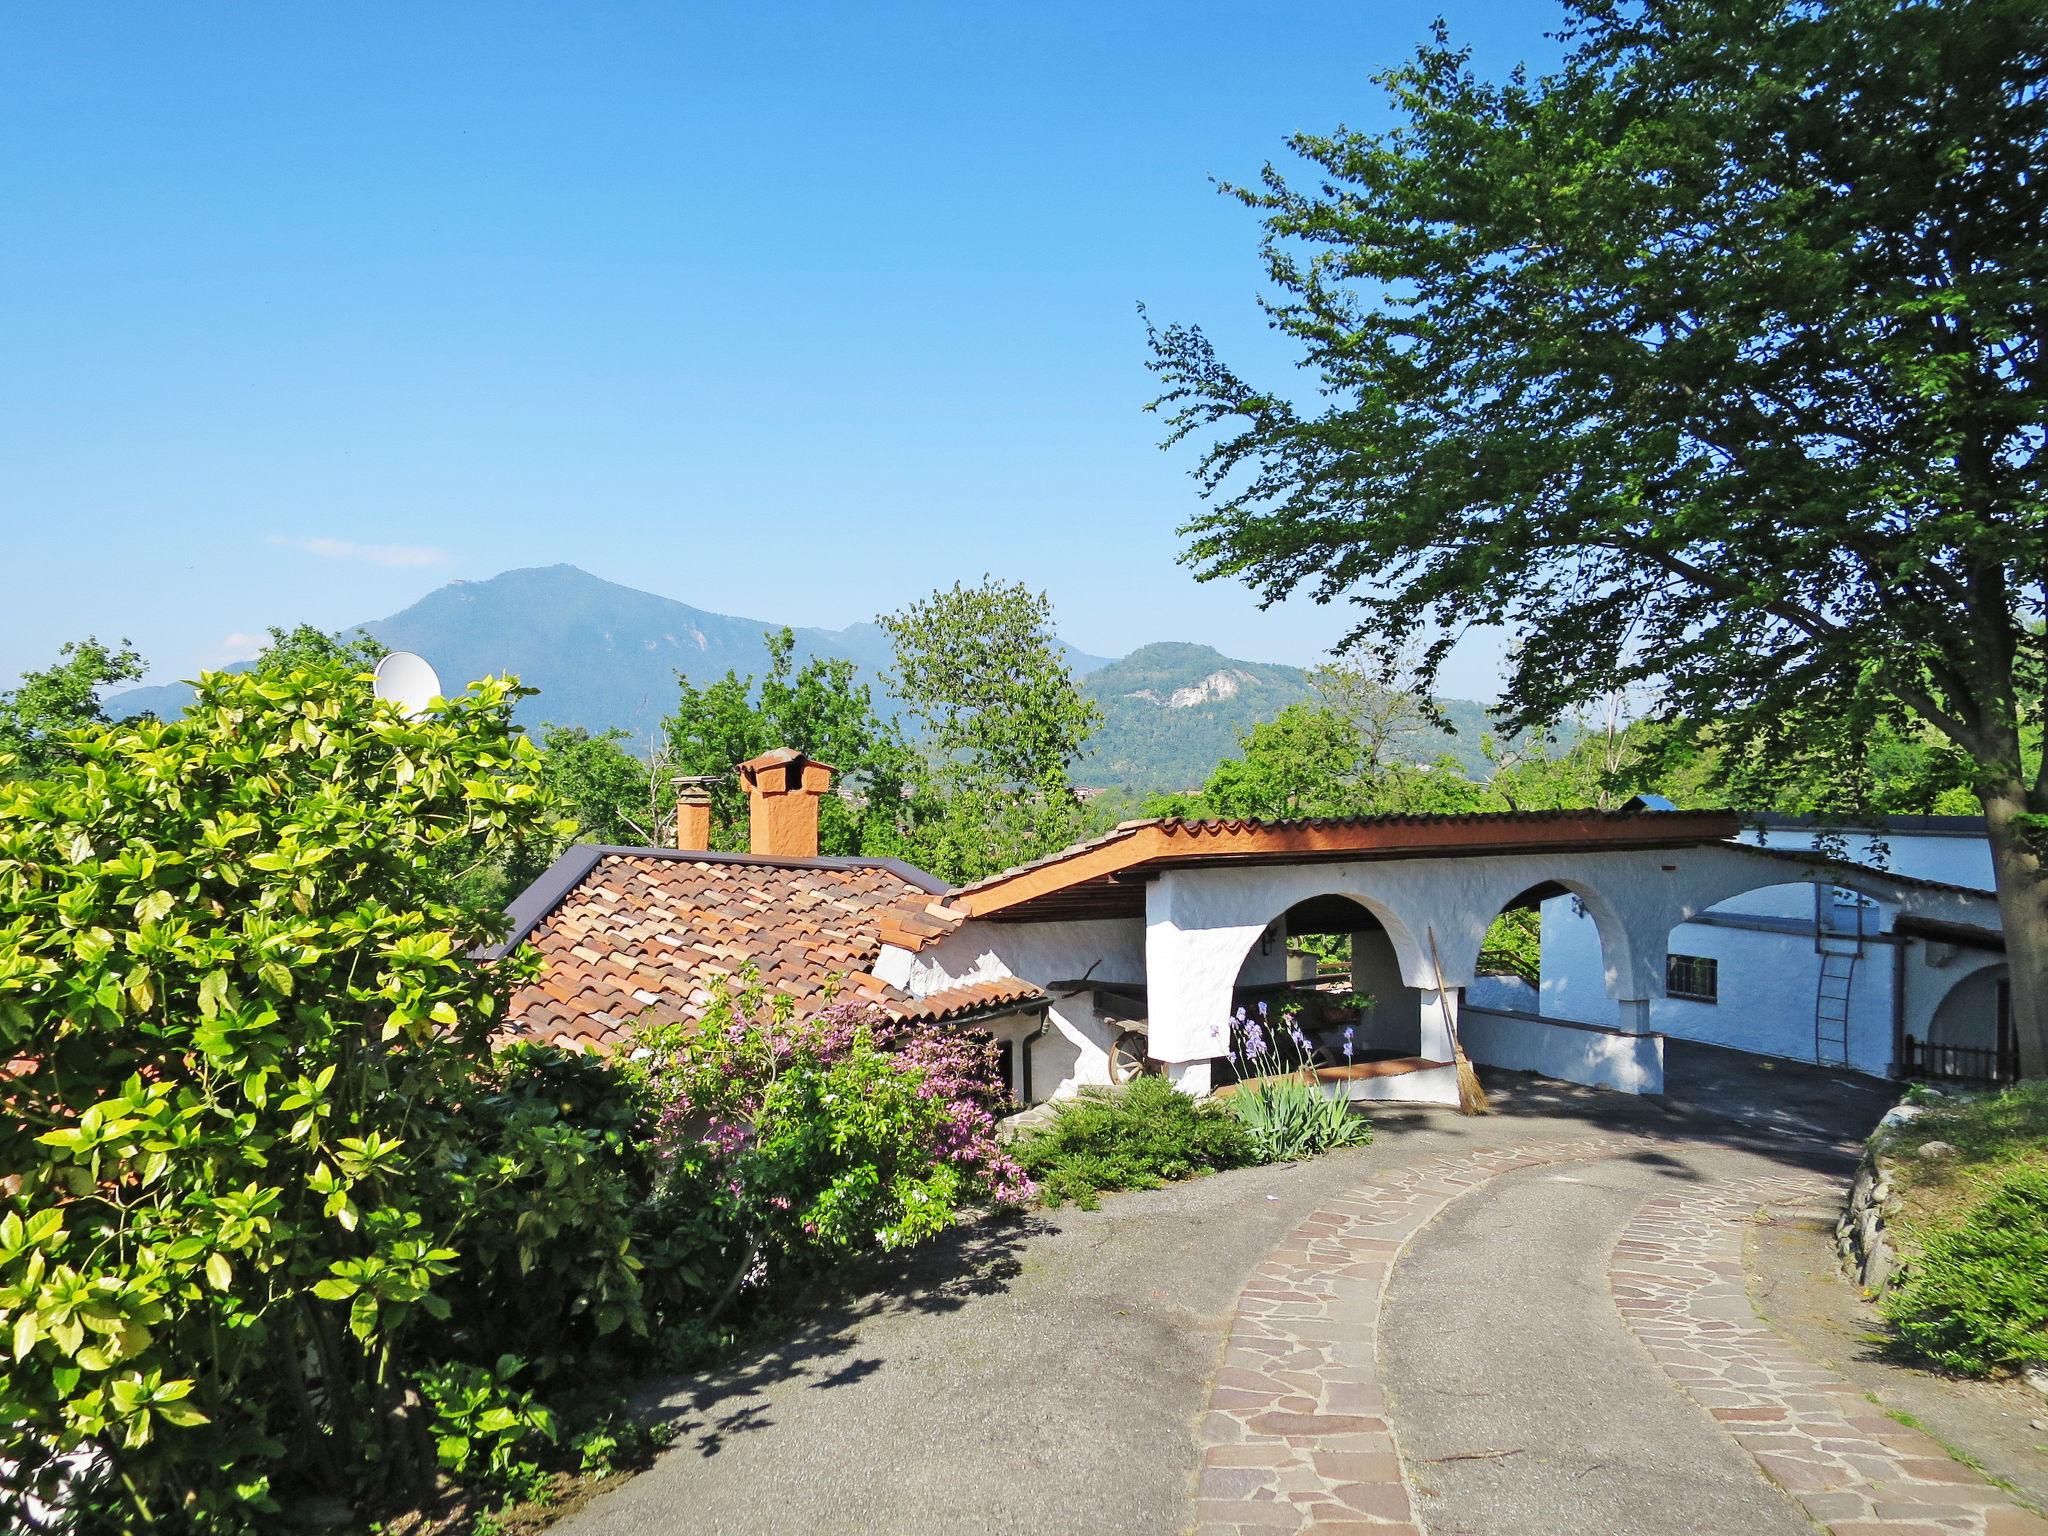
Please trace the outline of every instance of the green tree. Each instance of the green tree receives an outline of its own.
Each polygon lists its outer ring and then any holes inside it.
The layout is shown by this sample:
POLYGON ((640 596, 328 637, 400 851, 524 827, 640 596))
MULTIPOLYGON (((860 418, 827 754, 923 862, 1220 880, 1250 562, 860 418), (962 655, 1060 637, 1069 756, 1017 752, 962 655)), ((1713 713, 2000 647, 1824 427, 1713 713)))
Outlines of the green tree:
POLYGON ((975 588, 958 583, 878 619, 895 644, 893 688, 916 727, 922 792, 910 834, 913 854, 937 874, 966 881, 1051 851, 1072 840, 1087 822, 1069 775, 1081 749, 1102 718, 1099 709, 1079 690, 1053 629, 1050 600, 1023 585, 986 577, 975 588))
POLYGON ((2048 343, 2040 299, 2048 273, 2048 11, 2032 0, 1568 0, 1564 64, 1548 77, 1483 81, 1442 33, 1384 80, 1399 121, 1387 132, 1296 136, 1312 175, 1298 186, 1276 167, 1236 195, 1263 215, 1273 321, 1318 376, 1313 409, 1239 378, 1194 328, 1153 335, 1172 440, 1203 436, 1200 482, 1212 505, 1190 525, 1187 557, 1205 577, 1240 577, 1270 601, 1300 590, 1361 606, 1360 634, 1428 637, 1418 674, 1427 689, 1454 636, 1473 620, 1508 624, 1520 637, 1503 703, 1508 725, 1535 728, 1620 687, 1654 689, 1662 716, 1706 730, 1725 759, 1804 757, 1853 782, 1879 721, 1910 737, 1923 723, 1962 754, 1990 828, 2024 1070, 2048 1073, 2048 782, 2040 749, 2048 541, 2042 483, 2048 343))
POLYGON ((820 806, 820 850, 827 854, 896 854, 904 848, 907 776, 912 755, 892 723, 878 715, 869 685, 859 681, 855 664, 842 658, 815 657, 797 667, 792 630, 766 633, 770 669, 760 681, 731 672, 701 688, 680 677, 677 709, 664 719, 657 774, 710 778, 713 798, 713 847, 725 851, 745 851, 750 840, 746 798, 733 771, 736 765, 775 747, 792 746, 840 770, 835 790, 820 806))
POLYGON ((1203 814, 1222 817, 1268 820, 1359 814, 1367 799, 1365 742, 1351 720, 1331 709, 1298 703, 1285 709, 1272 720, 1255 725, 1243 738, 1241 756, 1219 762, 1202 791, 1203 814))
POLYGON ((106 723, 100 699, 107 686, 141 677, 146 664, 125 639, 114 649, 89 636, 85 641, 64 643, 51 667, 24 673, 19 687, 0 694, 0 754, 11 755, 13 763, 0 762, 0 777, 40 777, 74 757, 66 736, 75 730, 106 723))
POLYGON ((370 672, 391 649, 361 628, 350 634, 331 634, 311 625, 300 624, 288 630, 278 626, 268 627, 269 641, 253 660, 249 669, 263 675, 279 676, 341 662, 359 672, 370 672))

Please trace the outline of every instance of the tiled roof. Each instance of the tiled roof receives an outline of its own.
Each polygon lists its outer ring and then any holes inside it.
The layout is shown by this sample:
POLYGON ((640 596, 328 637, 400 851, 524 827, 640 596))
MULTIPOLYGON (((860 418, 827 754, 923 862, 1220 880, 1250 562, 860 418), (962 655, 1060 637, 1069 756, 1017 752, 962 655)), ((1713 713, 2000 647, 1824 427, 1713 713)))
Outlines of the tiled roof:
POLYGON ((1459 814, 1406 814, 1269 821, 1160 818, 1125 821, 1103 836, 953 890, 947 900, 974 917, 1084 918, 1133 915, 1144 910, 1140 873, 1192 864, 1418 857, 1590 848, 1673 847, 1717 842, 1736 835, 1740 823, 1731 812, 1567 809, 1459 814))
POLYGON ((1051 1000, 1046 990, 1020 978, 1002 977, 964 984, 931 994, 894 1009, 898 1017, 925 1023, 955 1023, 978 1017, 1007 1012, 1024 1007, 1049 1004, 1051 1000))
POLYGON ((701 1015, 716 986, 752 967, 765 990, 811 1006, 832 998, 871 1001, 894 1013, 912 1002, 871 973, 885 941, 916 949, 958 925, 935 898, 936 881, 903 865, 847 859, 786 860, 641 849, 573 849, 515 905, 512 943, 526 937, 540 950, 545 967, 539 980, 514 992, 507 1018, 513 1035, 573 1046, 610 1049, 642 1015, 690 1019, 701 1015))

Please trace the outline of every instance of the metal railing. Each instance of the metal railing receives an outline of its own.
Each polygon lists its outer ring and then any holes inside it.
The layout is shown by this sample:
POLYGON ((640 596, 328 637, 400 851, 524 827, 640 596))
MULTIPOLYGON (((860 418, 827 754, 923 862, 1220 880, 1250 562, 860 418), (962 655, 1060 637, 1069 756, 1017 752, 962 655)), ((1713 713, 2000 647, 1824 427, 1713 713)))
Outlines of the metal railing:
POLYGON ((2018 1081, 2019 1069, 2016 1046, 1989 1048, 1947 1045, 1920 1041, 1909 1035, 1904 1040, 1903 1072, 1906 1076, 1945 1081, 1997 1085, 2018 1081))

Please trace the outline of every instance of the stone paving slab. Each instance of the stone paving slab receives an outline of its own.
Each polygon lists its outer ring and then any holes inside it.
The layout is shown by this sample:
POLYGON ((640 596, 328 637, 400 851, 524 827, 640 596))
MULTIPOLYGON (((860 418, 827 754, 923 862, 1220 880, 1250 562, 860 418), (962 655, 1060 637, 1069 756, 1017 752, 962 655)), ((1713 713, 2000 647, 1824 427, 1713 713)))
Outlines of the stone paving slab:
POLYGON ((1198 1437, 1202 1453, 1192 1517, 1197 1536, 1419 1536, 1420 1525, 1385 1409, 1375 1344, 1384 1288, 1390 1269, 1409 1240, 1450 1202, 1512 1169, 1620 1155, 1658 1145, 1647 1137, 1596 1137, 1531 1147, 1486 1149, 1377 1173, 1305 1218, 1260 1264, 1242 1291, 1198 1437))
POLYGON ((1847 1380, 1803 1356, 1759 1318, 1744 1284, 1743 1237, 1746 1222, 1762 1201, 1832 1193, 1831 1187, 1798 1178, 1746 1182, 1664 1196, 1646 1203, 1615 1244, 1610 1261, 1610 1284, 1619 1313, 1676 1385, 1713 1417, 1816 1522, 1839 1536, 2048 1536, 2048 1525, 1921 1433, 1888 1418, 1847 1380))

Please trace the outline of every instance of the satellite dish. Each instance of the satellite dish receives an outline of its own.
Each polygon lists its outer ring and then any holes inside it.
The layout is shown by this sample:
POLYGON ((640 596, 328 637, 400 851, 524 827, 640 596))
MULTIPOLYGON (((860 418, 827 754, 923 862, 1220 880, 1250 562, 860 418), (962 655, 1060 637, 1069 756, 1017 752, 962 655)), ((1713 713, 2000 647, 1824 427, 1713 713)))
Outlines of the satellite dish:
POLYGON ((396 705, 410 718, 418 718, 426 713, 434 700, 442 696, 441 684, 435 669, 422 657, 410 652, 396 651, 382 657, 374 670, 373 692, 376 698, 396 705))

